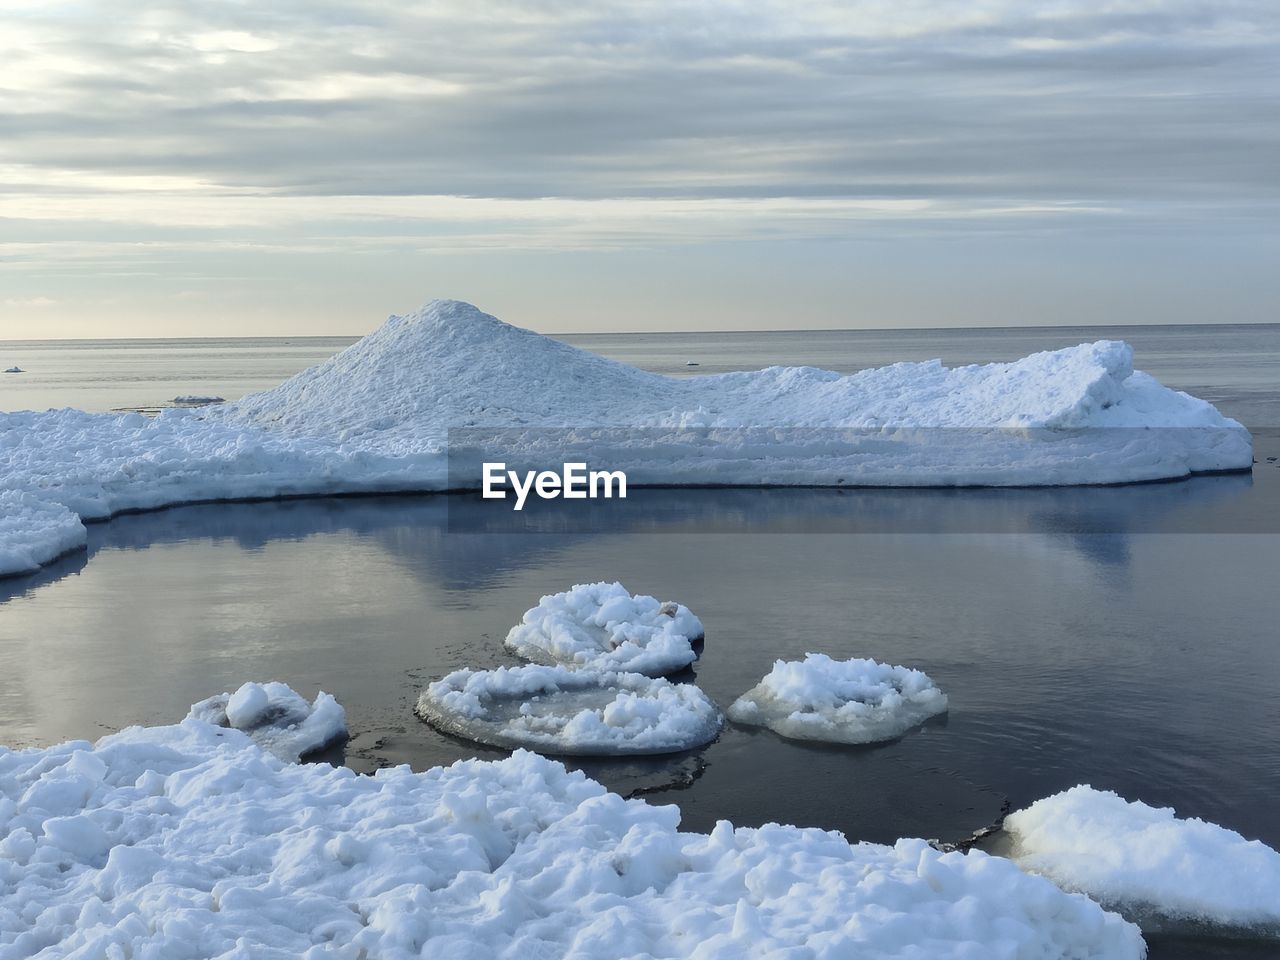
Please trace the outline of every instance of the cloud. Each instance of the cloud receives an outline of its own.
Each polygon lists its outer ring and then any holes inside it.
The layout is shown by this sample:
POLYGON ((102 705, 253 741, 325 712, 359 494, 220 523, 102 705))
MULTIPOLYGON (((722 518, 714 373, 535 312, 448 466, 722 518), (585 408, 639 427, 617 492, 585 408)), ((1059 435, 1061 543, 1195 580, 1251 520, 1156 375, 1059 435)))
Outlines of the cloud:
POLYGON ((873 0, 796 4, 779 0, 711 0, 683 5, 641 0, 401 3, 397 0, 277 0, 268 4, 82 0, 7 4, 0 16, 0 271, 128 273, 178 261, 189 276, 211 252, 260 251, 264 271, 284 258, 349 251, 352 256, 470 251, 574 251, 848 240, 1028 238, 1076 238, 1082 250, 1106 236, 1270 236, 1280 211, 1280 6, 1264 0, 1053 0, 873 0))

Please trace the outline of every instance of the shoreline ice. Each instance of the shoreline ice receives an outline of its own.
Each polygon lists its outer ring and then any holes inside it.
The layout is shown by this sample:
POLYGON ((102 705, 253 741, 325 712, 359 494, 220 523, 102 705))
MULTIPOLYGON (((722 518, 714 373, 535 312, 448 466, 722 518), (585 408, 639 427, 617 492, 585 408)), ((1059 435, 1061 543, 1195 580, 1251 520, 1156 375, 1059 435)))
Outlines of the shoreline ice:
POLYGON ((986 853, 940 853, 922 840, 850 844, 837 832, 775 825, 737 829, 723 821, 709 834, 680 833, 678 808, 622 798, 554 761, 521 751, 499 762, 469 760, 415 774, 404 765, 365 776, 324 764, 284 763, 249 740, 196 718, 171 727, 130 728, 92 744, 82 741, 17 752, 0 748, 0 960, 78 956, 187 956, 289 960, 368 956, 397 960, 424 955, 511 960, 532 956, 619 957, 859 956, 868 960, 927 956, 934 960, 1010 956, 1031 959, 1139 960, 1146 950, 1138 929, 1092 902, 986 853))
POLYGON ((1003 827, 1009 857, 1027 870, 1047 877, 1063 888, 1082 893, 1149 929, 1203 927, 1220 932, 1280 938, 1280 852, 1218 825, 1194 818, 1179 819, 1173 810, 1126 800, 1114 793, 1079 785, 1006 816, 1003 827))
POLYGON ((649 373, 506 324, 460 301, 434 301, 412 315, 397 317, 351 347, 269 391, 210 407, 166 409, 155 417, 63 411, 0 413, 0 494, 6 522, 0 525, 0 576, 27 572, 86 542, 81 522, 190 502, 364 493, 421 492, 478 487, 481 476, 450 471, 449 434, 477 435, 527 467, 589 456, 627 474, 629 486, 1021 486, 1118 484, 1251 468, 1253 447, 1247 431, 1203 401, 1170 389, 1134 369, 1129 345, 1105 340, 998 364, 948 368, 937 362, 895 364, 846 376, 805 366, 682 378, 649 373))

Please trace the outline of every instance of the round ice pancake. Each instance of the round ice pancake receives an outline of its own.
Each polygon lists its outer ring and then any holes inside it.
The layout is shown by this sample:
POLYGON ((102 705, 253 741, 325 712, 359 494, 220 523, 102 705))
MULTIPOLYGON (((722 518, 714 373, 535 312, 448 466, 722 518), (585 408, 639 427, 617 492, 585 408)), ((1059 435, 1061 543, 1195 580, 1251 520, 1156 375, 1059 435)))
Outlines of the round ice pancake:
POLYGON ((418 715, 443 731, 480 743, 511 749, 523 747, 551 754, 596 756, 671 753, 698 747, 714 739, 723 724, 720 709, 697 687, 631 673, 603 672, 533 664, 519 667, 479 671, 459 670, 431 684, 420 696, 417 706, 418 715))
POLYGON ((924 672, 905 667, 889 665, 865 658, 837 661, 824 654, 807 654, 803 661, 776 661, 771 672, 727 709, 729 718, 739 723, 765 726, 788 738, 860 744, 893 739, 932 716, 946 712, 948 700, 924 672))
POLYGON ((284 683, 274 682, 263 684, 247 682, 233 693, 221 693, 192 705, 187 717, 243 732, 265 749, 284 760, 296 760, 346 737, 345 710, 334 697, 321 691, 312 704, 284 683))
POLYGON ((561 664, 661 676, 687 668, 698 658, 697 646, 705 635, 702 623, 686 606, 645 595, 632 595, 619 583, 602 582, 575 586, 565 592, 544 596, 537 606, 527 611, 505 639, 506 646, 520 657, 537 663, 561 664))

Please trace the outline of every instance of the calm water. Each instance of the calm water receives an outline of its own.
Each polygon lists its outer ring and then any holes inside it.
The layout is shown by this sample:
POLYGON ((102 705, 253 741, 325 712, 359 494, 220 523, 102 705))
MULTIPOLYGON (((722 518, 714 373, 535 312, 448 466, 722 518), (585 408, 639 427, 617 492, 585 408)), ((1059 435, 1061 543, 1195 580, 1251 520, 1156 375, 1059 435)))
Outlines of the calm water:
MULTIPOLYGON (((1280 441, 1263 430, 1254 474, 1112 489, 1017 491, 655 491, 601 516, 592 534, 458 533, 447 522, 473 508, 465 497, 372 498, 185 507, 93 525, 89 550, 29 578, 0 581, 0 744, 39 744, 180 718, 191 702, 251 678, 284 680, 301 690, 328 689, 346 705, 354 739, 336 759, 362 770, 403 762, 421 768, 467 756, 500 755, 438 734, 411 717, 411 704, 425 682, 457 667, 508 664, 500 639, 539 596, 588 579, 619 579, 633 590, 687 602, 707 624, 708 639, 696 680, 722 706, 756 682, 778 656, 868 656, 925 668, 951 696, 950 715, 894 743, 863 749, 796 744, 764 731, 728 727, 718 742, 694 754, 641 762, 595 762, 585 768, 617 789, 681 805, 687 828, 706 829, 723 817, 747 825, 774 820, 842 829, 851 838, 887 841, 906 834, 958 839, 1014 807, 1082 781, 1216 821, 1280 848, 1280 535, 1280 441)), ((263 386, 341 346, 339 341, 222 342, 116 347, 28 346, 0 357, 33 370, 16 388, 0 379, 1 406, 153 404, 181 393, 236 394, 263 386), (36 376, 40 357, 74 384, 63 389, 36 376)), ((937 355, 955 363, 1006 357, 1104 335, 1097 330, 573 338, 584 346, 658 370, 712 372, 773 362, 809 362, 842 369, 937 355)), ((1280 327, 1133 329, 1140 367, 1212 400, 1253 426, 1279 424, 1280 327)), ((1152 957, 1273 956, 1272 946, 1174 941, 1153 941, 1152 957)))

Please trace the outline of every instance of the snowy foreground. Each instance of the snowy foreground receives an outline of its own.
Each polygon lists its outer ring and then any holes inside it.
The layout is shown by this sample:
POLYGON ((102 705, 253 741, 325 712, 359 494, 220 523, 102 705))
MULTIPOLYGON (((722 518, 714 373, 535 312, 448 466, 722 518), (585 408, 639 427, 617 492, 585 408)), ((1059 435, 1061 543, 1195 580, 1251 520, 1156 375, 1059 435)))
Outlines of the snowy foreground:
POLYGON ((347 768, 284 763, 236 730, 190 718, 177 726, 130 729, 99 741, 16 752, 0 749, 0 960, 32 957, 241 958, 267 959, 447 956, 451 960, 542 957, 819 958, 1133 960, 1146 952, 1138 929, 1089 900, 986 853, 940 853, 918 839, 892 845, 848 844, 839 834, 779 825, 739 830, 723 822, 709 835, 679 833, 679 808, 625 799, 545 758, 522 752, 500 762, 465 761, 415 775, 405 766, 359 777, 347 768))
POLYGON ((894 739, 929 718, 947 711, 948 699, 924 672, 906 667, 883 664, 871 659, 834 660, 825 654, 810 654, 802 661, 778 661, 758 685, 734 701, 727 711, 730 719, 743 724, 766 726, 787 738, 863 744, 894 739))
POLYGON ((1011 855, 1026 869, 1045 875, 1067 889, 1079 891, 1153 929, 1199 926, 1255 935, 1280 936, 1280 853, 1258 841, 1246 841, 1240 834, 1200 819, 1177 819, 1173 810, 1125 800, 1114 793, 1079 785, 1008 816, 1003 826, 1011 842, 1011 855))
POLYGON ((571 459, 626 473, 631 484, 943 485, 1099 484, 1177 478, 1196 472, 1250 468, 1253 453, 1248 432, 1207 404, 1134 371, 1128 344, 1106 341, 1031 356, 1013 363, 945 369, 939 362, 897 364, 848 376, 811 368, 785 368, 685 378, 664 378, 506 324, 458 301, 434 301, 412 315, 391 318, 382 328, 329 360, 268 391, 222 405, 164 411, 156 417, 59 411, 0 413, 0 575, 29 571, 85 541, 80 521, 189 501, 378 491, 431 490, 480 485, 479 457, 544 468, 571 459))

